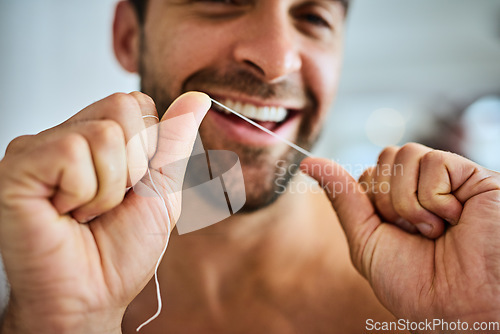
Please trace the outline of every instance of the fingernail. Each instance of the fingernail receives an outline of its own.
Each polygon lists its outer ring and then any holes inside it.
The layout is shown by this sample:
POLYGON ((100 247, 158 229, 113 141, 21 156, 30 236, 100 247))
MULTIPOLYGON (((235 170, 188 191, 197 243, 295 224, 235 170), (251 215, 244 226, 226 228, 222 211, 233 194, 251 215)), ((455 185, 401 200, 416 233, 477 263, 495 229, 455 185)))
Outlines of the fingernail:
POLYGON ((449 224, 453 225, 457 225, 458 222, 453 219, 449 218, 445 218, 445 219, 449 224))
POLYGON ((96 215, 92 216, 91 216, 83 220, 81 223, 88 223, 97 217, 96 215))
POLYGON ((420 224, 416 224, 417 229, 421 232, 420 233, 426 236, 428 236, 432 233, 433 227, 432 225, 425 223, 418 223, 420 224))
POLYGON ((399 217, 394 223, 399 227, 408 232, 412 233, 416 233, 417 231, 416 227, 412 224, 403 218, 399 217))

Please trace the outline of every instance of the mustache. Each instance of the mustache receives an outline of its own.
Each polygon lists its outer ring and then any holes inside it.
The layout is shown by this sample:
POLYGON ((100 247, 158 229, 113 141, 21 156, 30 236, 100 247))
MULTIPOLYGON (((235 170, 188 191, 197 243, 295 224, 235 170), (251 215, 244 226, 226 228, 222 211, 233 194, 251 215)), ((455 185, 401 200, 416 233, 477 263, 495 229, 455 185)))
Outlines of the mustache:
POLYGON ((264 81, 251 72, 241 69, 230 71, 221 72, 215 69, 204 69, 195 73, 186 79, 182 87, 183 92, 194 90, 211 92, 210 91, 216 89, 223 89, 231 91, 236 91, 245 95, 259 97, 263 99, 268 99, 273 98, 286 100, 291 98, 296 99, 300 99, 306 101, 309 106, 314 105, 314 100, 311 93, 304 89, 302 85, 293 81, 289 80, 271 84, 264 81))

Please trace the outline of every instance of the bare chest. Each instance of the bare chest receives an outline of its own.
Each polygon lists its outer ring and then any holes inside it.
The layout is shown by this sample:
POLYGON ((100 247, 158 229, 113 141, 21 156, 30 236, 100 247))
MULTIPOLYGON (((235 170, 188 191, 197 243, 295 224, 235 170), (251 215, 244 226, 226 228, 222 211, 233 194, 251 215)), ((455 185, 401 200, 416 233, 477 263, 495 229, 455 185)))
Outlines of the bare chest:
MULTIPOLYGON (((220 334, 231 333, 274 333, 278 334, 301 333, 359 333, 364 331, 366 319, 392 319, 377 301, 365 281, 356 274, 346 278, 343 285, 338 285, 339 279, 330 277, 331 284, 320 277, 313 278, 312 273, 304 273, 303 277, 293 282, 281 282, 284 286, 276 287, 280 282, 270 284, 254 280, 244 280, 228 283, 227 286, 210 287, 209 281, 203 289, 173 283, 163 288, 164 309, 159 318, 140 332, 145 333, 216 333, 220 334)), ((134 333, 136 327, 155 312, 154 286, 150 283, 130 306, 123 323, 123 333, 134 333)))

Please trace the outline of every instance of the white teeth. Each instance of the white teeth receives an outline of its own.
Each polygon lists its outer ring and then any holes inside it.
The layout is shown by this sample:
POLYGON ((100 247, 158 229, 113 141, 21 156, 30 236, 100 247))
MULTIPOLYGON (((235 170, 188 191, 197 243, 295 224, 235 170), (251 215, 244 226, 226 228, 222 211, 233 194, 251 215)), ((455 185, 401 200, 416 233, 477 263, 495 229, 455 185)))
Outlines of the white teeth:
MULTIPOLYGON (((258 107, 254 105, 234 101, 227 99, 224 101, 224 105, 233 110, 245 116, 254 120, 261 121, 281 122, 288 116, 288 112, 285 108, 281 107, 271 106, 258 107)), ((225 109, 224 110, 225 114, 230 114, 231 112, 225 109)))

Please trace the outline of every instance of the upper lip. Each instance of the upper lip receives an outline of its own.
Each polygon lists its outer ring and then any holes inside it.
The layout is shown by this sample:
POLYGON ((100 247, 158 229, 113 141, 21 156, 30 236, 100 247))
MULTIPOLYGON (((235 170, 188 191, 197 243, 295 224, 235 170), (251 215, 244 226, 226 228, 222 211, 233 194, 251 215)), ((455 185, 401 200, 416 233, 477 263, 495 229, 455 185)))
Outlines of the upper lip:
POLYGON ((270 106, 278 107, 282 107, 288 110, 295 110, 293 111, 301 110, 306 108, 306 103, 301 101, 294 101, 292 100, 286 101, 274 99, 262 99, 254 97, 247 96, 239 94, 224 93, 207 93, 210 97, 219 102, 224 103, 224 100, 231 100, 235 101, 254 105, 260 107, 270 106))

